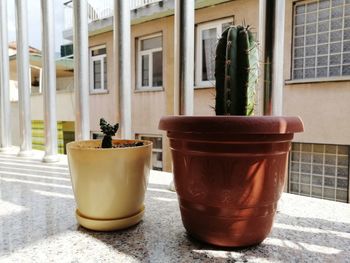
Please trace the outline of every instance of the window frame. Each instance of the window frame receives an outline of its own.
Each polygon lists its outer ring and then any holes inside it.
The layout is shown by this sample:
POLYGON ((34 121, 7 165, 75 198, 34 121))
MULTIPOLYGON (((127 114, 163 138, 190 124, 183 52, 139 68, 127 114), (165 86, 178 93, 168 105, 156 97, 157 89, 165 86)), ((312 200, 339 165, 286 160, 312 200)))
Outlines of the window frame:
POLYGON ((89 70, 90 74, 89 81, 89 86, 90 94, 103 94, 108 93, 108 66, 107 67, 107 72, 106 76, 107 80, 107 84, 105 88, 104 64, 104 59, 106 59, 107 64, 108 64, 107 59, 107 48, 106 43, 102 45, 95 46, 89 48, 89 70), (101 88, 99 89, 95 89, 94 86, 94 62, 96 61, 100 61, 101 63, 101 88), (104 54, 93 56, 92 53, 95 50, 102 49, 104 48, 106 49, 106 53, 104 54))
MULTIPOLYGON (((146 137, 157 138, 155 139, 159 138, 161 139, 162 147, 163 148, 155 148, 153 144, 152 150, 152 154, 155 153, 161 153, 162 159, 161 163, 161 167, 159 167, 161 170, 162 172, 164 169, 164 143, 163 136, 159 134, 158 135, 156 134, 138 133, 136 133, 134 137, 140 140, 145 140, 141 137, 146 137)), ((153 161, 152 163, 152 170, 153 168, 153 161)))
MULTIPOLYGON (((298 1, 293 3, 292 14, 291 46, 290 67, 290 73, 289 80, 285 80, 285 84, 301 84, 308 83, 325 82, 348 81, 350 80, 350 75, 330 76, 329 74, 330 66, 330 56, 332 55, 330 51, 330 43, 336 43, 336 41, 331 41, 330 39, 326 42, 328 46, 328 53, 326 54, 328 58, 327 71, 327 76, 317 77, 317 71, 314 78, 304 78, 304 73, 302 78, 294 78, 294 71, 295 67, 294 63, 295 57, 295 41, 296 35, 295 37, 296 23, 296 15, 297 17, 296 11, 297 7, 301 5, 306 5, 311 3, 318 2, 318 0, 305 0, 303 1, 298 1)), ((349 17, 343 14, 342 19, 343 21, 343 25, 341 29, 343 33, 345 28, 344 25, 344 21, 345 17, 349 17)), ((317 70, 317 53, 315 59, 315 65, 314 69, 317 70)), ((315 32, 316 39, 319 34, 319 32, 315 32)), ((342 33, 342 38, 341 42, 344 42, 344 36, 342 33)), ((332 31, 329 27, 329 38, 332 31)), ((343 61, 341 61, 340 67, 343 68, 343 61)), ((342 50, 340 53, 342 58, 344 52, 342 50)), ((331 15, 328 20, 330 25, 331 21, 331 15)), ((331 2, 329 9, 332 10, 331 2)), ((305 64, 302 69, 305 71, 305 64)), ((307 24, 309 23, 304 23, 304 28, 307 24)), ((305 50, 305 41, 303 47, 305 50)), ((305 53, 303 58, 305 62, 305 53)), ((345 66, 349 66, 349 65, 345 63, 345 66)), ((316 22, 317 26, 318 28, 318 22, 316 22)), ((317 48, 317 41, 315 46, 317 48)), ((306 36, 304 33, 304 37, 306 36)), ((319 12, 319 10, 316 11, 319 12)), ((350 52, 345 52, 346 53, 350 52)))
POLYGON ((222 25, 226 23, 230 23, 234 24, 234 17, 227 17, 229 18, 225 18, 201 23, 196 25, 196 44, 197 44, 195 56, 195 63, 196 67, 195 68, 195 88, 210 88, 215 87, 215 80, 209 80, 203 81, 202 78, 202 43, 202 31, 214 28, 216 28, 217 32, 217 38, 218 40, 222 33, 222 25))
POLYGON ((162 32, 158 32, 160 33, 157 33, 145 36, 139 37, 136 39, 137 43, 137 55, 136 57, 137 61, 136 74, 137 78, 135 92, 154 91, 163 91, 164 89, 164 63, 163 40, 163 36, 162 32), (153 53, 159 52, 160 50, 162 53, 162 86, 153 86, 153 53), (154 38, 157 37, 161 37, 162 43, 161 47, 147 50, 141 50, 141 41, 147 39, 154 38), (148 63, 149 67, 149 71, 148 75, 149 79, 149 85, 147 86, 142 86, 142 56, 145 56, 143 55, 148 55, 149 59, 148 63))

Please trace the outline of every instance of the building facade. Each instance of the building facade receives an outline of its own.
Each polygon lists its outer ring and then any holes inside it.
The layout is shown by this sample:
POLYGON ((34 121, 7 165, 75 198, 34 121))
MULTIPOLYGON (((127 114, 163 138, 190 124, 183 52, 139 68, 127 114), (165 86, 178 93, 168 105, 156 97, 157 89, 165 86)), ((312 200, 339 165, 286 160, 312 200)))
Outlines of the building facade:
MULTIPOLYGON (((300 115, 305 125, 305 133, 296 135, 291 153, 287 187, 289 192, 345 202, 349 202, 349 161, 350 127, 346 120, 350 113, 350 25, 350 0, 304 0, 300 1, 286 0, 285 19, 284 78, 284 115, 300 115)), ((164 0, 148 5, 132 11, 131 45, 132 87, 132 129, 136 138, 149 138, 155 142, 154 159, 154 169, 171 171, 171 158, 167 140, 165 134, 157 129, 161 116, 174 114, 174 92, 178 88, 174 86, 174 1, 164 0)), ((259 0, 235 0, 233 1, 196 1, 195 22, 195 54, 194 115, 215 115, 213 110, 215 95, 214 80, 214 53, 217 39, 227 25, 244 23, 253 27, 258 35, 259 23, 259 0)), ((89 27, 90 65, 90 113, 91 133, 99 133, 98 120, 102 116, 111 121, 119 121, 118 88, 113 82, 113 43, 112 20, 109 16, 91 22, 89 27)), ((259 88, 256 114, 260 115, 262 111, 262 88, 259 88)), ((66 39, 71 39, 72 33, 68 28, 64 33, 66 39)))

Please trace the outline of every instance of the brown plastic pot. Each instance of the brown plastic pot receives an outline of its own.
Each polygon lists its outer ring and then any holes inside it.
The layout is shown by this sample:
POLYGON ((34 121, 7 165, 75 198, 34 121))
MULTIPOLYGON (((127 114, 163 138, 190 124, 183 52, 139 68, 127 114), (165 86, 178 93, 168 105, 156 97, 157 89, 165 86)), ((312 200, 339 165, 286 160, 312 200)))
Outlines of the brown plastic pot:
POLYGON ((200 240, 216 245, 233 247, 254 245, 262 242, 271 230, 278 201, 283 190, 288 154, 294 133, 303 131, 302 121, 297 117, 249 117, 227 116, 203 117, 173 116, 160 119, 159 129, 167 130, 173 159, 174 182, 179 201, 183 224, 189 234, 200 240))

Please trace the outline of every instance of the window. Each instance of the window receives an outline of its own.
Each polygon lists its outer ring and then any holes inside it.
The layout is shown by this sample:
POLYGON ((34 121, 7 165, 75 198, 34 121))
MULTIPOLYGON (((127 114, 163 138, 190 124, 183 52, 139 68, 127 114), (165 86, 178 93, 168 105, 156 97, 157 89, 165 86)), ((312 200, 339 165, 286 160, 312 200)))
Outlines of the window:
POLYGON ((321 0, 319 1, 305 2, 297 3, 294 8, 293 45, 292 78, 296 80, 299 79, 314 79, 332 77, 350 76, 350 2, 347 0, 321 0))
POLYGON ((215 52, 218 38, 220 37, 223 31, 233 23, 233 19, 232 18, 226 19, 207 23, 199 24, 197 28, 197 32, 196 65, 196 87, 211 87, 215 85, 215 75, 214 77, 215 69, 215 52))
POLYGON ((162 171, 163 169, 163 155, 162 142, 162 138, 161 136, 151 135, 142 135, 138 134, 140 135, 136 135, 136 138, 143 140, 147 140, 152 141, 153 145, 152 152, 152 169, 162 171))
POLYGON ((91 132, 90 137, 93 139, 101 139, 102 140, 104 136, 105 135, 101 132, 91 132))
POLYGON ((151 90, 158 89, 162 88, 163 84, 163 63, 162 40, 162 35, 157 35, 149 36, 138 39, 137 74, 137 90, 151 90))
POLYGON ((107 65, 106 46, 99 46, 90 49, 90 92, 93 93, 103 93, 107 91, 107 65))
POLYGON ((303 195, 342 202, 349 202, 349 146, 343 145, 329 145, 319 144, 293 143, 290 156, 289 175, 289 192, 291 193, 303 195))

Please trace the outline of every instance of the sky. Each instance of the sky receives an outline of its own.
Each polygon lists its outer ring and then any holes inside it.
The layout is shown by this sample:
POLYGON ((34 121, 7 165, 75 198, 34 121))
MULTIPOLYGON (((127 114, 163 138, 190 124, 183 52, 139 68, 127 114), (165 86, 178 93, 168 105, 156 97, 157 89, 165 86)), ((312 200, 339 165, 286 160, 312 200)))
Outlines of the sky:
MULTIPOLYGON (((40 0, 28 0, 28 31, 29 45, 36 48, 41 50, 41 15, 40 0)), ((55 20, 55 48, 56 52, 60 52, 60 47, 62 44, 69 43, 69 41, 64 40, 62 36, 62 32, 64 27, 64 12, 63 3, 68 0, 53 0, 54 4, 55 20)), ((9 30, 8 34, 9 38, 9 42, 16 40, 16 33, 15 10, 15 0, 8 0, 8 26, 9 30)))

